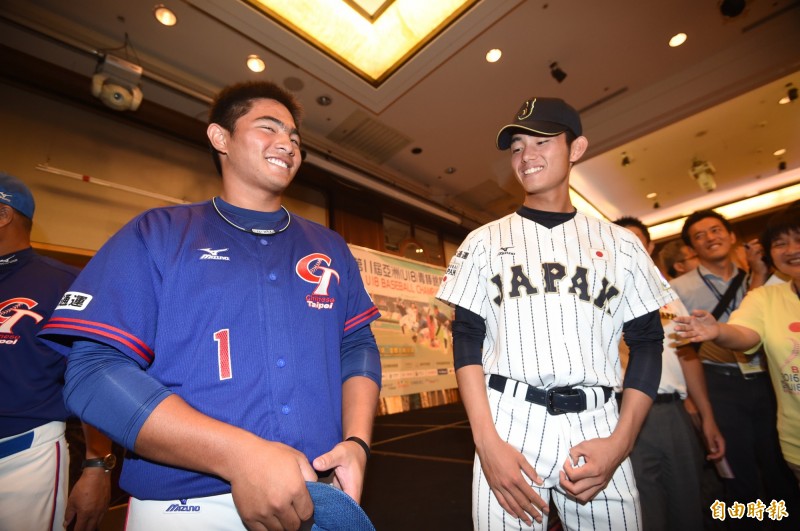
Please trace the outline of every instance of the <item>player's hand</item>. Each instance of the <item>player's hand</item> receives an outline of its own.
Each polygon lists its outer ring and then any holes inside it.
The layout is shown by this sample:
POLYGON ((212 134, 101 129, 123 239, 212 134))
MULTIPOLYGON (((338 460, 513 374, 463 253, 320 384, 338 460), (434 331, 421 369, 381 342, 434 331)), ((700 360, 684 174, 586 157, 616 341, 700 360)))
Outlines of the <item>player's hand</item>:
POLYGON ((718 337, 720 332, 717 320, 709 312, 702 310, 693 310, 690 316, 677 316, 672 320, 676 323, 675 330, 678 336, 693 342, 709 341, 718 337))
POLYGON ((726 447, 725 439, 719 430, 713 418, 703 419, 702 426, 703 435, 706 447, 709 453, 707 454, 706 459, 711 460, 716 460, 721 458, 725 455, 726 447))
POLYGON ((297 530, 302 522, 311 518, 313 514, 313 504, 304 481, 317 481, 317 476, 304 454, 282 443, 259 440, 257 445, 244 451, 245 459, 237 460, 241 465, 230 473, 233 501, 246 528, 252 530, 297 530))
POLYGON ((605 488, 616 470, 627 454, 623 445, 618 443, 613 437, 586 440, 571 448, 568 457, 563 466, 563 470, 559 472, 561 486, 581 503, 585 503, 592 499, 596 494, 605 488))
POLYGON ((531 525, 534 518, 538 523, 542 521, 541 512, 546 514, 550 511, 547 504, 530 485, 531 481, 541 486, 542 481, 534 469, 520 451, 498 437, 492 437, 491 441, 477 449, 483 471, 490 487, 496 498, 505 511, 531 525))
POLYGON ((90 467, 83 470, 80 477, 74 486, 68 498, 65 514, 65 527, 75 520, 74 531, 92 531, 96 530, 107 510, 110 502, 111 482, 111 475, 102 468, 90 467))
POLYGON ((366 454, 358 443, 351 441, 343 441, 335 446, 332 450, 314 459, 313 466, 317 471, 333 470, 333 484, 345 492, 359 504, 362 492, 367 459, 366 454))

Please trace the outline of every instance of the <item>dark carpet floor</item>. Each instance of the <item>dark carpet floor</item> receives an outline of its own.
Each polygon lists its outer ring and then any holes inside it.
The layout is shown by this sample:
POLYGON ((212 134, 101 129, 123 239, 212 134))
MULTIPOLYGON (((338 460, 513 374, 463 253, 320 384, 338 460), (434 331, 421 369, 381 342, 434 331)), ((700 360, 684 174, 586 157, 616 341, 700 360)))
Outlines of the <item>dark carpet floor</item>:
POLYGON ((468 530, 472 528, 470 512, 472 467, 474 447, 463 404, 454 404, 377 417, 373 434, 372 455, 367 469, 362 506, 379 531, 422 530, 468 530))

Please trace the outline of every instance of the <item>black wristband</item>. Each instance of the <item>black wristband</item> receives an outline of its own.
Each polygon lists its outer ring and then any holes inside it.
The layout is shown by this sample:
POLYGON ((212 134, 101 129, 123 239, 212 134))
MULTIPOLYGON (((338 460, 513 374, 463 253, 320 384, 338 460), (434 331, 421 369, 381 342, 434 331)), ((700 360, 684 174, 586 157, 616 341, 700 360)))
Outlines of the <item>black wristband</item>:
POLYGON ((364 451, 366 455, 367 459, 369 459, 371 454, 370 449, 368 445, 365 441, 360 438, 355 436, 351 436, 346 439, 346 441, 351 441, 356 443, 361 446, 364 451))

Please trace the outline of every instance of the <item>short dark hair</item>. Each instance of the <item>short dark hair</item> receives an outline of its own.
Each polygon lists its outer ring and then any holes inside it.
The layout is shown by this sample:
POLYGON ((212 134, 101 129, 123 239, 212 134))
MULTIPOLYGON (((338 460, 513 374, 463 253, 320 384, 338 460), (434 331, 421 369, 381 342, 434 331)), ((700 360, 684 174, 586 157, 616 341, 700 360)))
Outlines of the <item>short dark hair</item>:
POLYGON ((713 218, 717 219, 721 222, 728 232, 732 233, 733 229, 732 224, 723 216, 715 211, 709 209, 697 211, 688 216, 685 221, 681 231, 681 238, 686 245, 693 248, 692 242, 689 234, 689 230, 693 225, 706 218, 713 218))
MULTIPOLYGON (((224 88, 216 96, 212 104, 209 115, 209 123, 216 123, 231 133, 234 132, 237 120, 247 113, 251 109, 253 101, 261 99, 272 99, 285 106, 291 115, 298 130, 302 119, 302 107, 296 98, 290 93, 274 83, 266 81, 251 81, 234 84, 224 88)), ((219 154, 214 147, 210 146, 215 166, 221 176, 221 164, 219 154)))
POLYGON ((577 137, 577 136, 571 129, 567 129, 564 133, 566 142, 568 148, 571 148, 571 146, 574 141, 577 137))
POLYGON ((760 237, 760 241, 764 249, 764 260, 770 266, 774 266, 771 256, 771 251, 772 245, 776 239, 791 232, 800 232, 800 202, 796 202, 779 211, 768 220, 765 229, 760 237))
POLYGON ((639 219, 635 217, 631 216, 623 216, 614 221, 613 223, 620 226, 625 227, 635 227, 639 229, 645 236, 647 243, 651 243, 651 237, 648 229, 646 225, 639 219))

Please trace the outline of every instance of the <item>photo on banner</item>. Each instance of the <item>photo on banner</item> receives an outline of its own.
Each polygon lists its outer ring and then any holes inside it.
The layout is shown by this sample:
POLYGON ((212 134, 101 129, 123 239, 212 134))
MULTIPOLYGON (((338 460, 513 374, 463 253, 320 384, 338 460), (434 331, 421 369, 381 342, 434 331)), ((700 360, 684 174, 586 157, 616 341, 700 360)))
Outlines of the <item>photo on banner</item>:
POLYGON ((367 291, 383 316, 371 325, 380 351, 382 368, 382 383, 380 413, 391 413, 457 401, 457 384, 453 367, 452 332, 453 309, 434 298, 446 269, 357 246, 350 245, 367 291))

